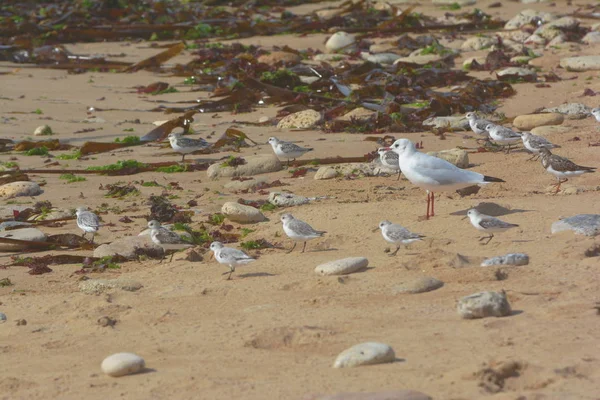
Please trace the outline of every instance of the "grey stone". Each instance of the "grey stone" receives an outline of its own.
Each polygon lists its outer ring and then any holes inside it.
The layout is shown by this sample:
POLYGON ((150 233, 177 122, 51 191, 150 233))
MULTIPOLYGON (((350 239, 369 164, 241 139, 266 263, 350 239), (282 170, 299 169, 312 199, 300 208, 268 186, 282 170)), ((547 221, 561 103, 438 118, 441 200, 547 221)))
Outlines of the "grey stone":
POLYGON ((565 69, 572 71, 580 72, 585 71, 591 71, 600 70, 600 56, 596 55, 590 55, 588 56, 583 56, 563 58, 560 61, 560 66, 565 69))
POLYGON ((141 236, 127 236, 116 240, 108 244, 103 244, 96 248, 93 253, 93 256, 99 258, 120 255, 128 259, 133 259, 137 258, 137 249, 141 249, 145 248, 159 253, 164 251, 162 247, 153 243, 149 235, 143 235, 141 236))
MULTIPOLYGON (((404 63, 411 63, 421 65, 429 64, 430 63, 440 61, 447 57, 445 55, 433 54, 429 54, 423 55, 419 54, 417 55, 411 55, 397 59, 393 64, 404 63)), ((418 50, 422 52, 422 49, 418 50)))
POLYGON ((576 29, 580 22, 578 19, 571 17, 567 16, 552 21, 545 24, 539 27, 534 33, 548 40, 551 40, 558 36, 562 34, 562 30, 571 30, 576 29))
POLYGON ((335 54, 321 53, 323 54, 318 54, 313 57, 313 60, 317 61, 332 62, 337 62, 345 60, 350 58, 350 56, 342 54, 335 54))
POLYGON ((268 201, 272 204, 281 207, 285 207, 296 206, 309 203, 310 199, 306 197, 293 194, 294 193, 274 192, 270 192, 268 201))
POLYGON ((347 52, 352 52, 356 49, 355 42, 356 44, 356 39, 355 35, 351 34, 341 31, 340 31, 333 34, 327 41, 325 45, 327 52, 331 53, 340 52, 338 51, 347 52))
MULTIPOLYGON (((6 238, 19 240, 26 241, 46 241, 46 236, 43 232, 36 228, 24 228, 13 230, 0 232, 0 238, 6 238)), ((0 251, 7 252, 19 251, 23 250, 27 248, 27 244, 7 243, 0 243, 0 251)))
POLYGON ((551 230, 552 234, 567 230, 571 230, 578 234, 589 236, 595 236, 600 234, 600 214, 581 214, 566 218, 565 218, 552 224, 551 230))
POLYGON ((362 59, 373 63, 384 64, 392 64, 398 59, 402 57, 395 53, 379 53, 373 54, 362 52, 361 57, 362 59))
POLYGON ((460 299, 457 306, 458 312, 463 319, 472 319, 490 317, 492 316, 497 317, 508 316, 511 312, 511 308, 504 292, 498 292, 486 291, 467 296, 460 299))
POLYGON ((498 256, 494 257, 484 260, 481 264, 482 267, 485 267, 499 265, 513 265, 517 266, 529 264, 529 256, 524 253, 511 253, 502 256, 498 256))
POLYGON ((33 224, 27 222, 15 221, 6 221, 1 223, 0 224, 0 232, 4 231, 8 228, 21 227, 25 227, 30 226, 33 224))
POLYGON ((245 162, 247 163, 233 167, 229 166, 223 166, 221 162, 214 163, 208 168, 207 172, 208 178, 215 179, 222 177, 227 177, 250 176, 280 171, 283 167, 279 159, 273 154, 265 154, 261 155, 244 157, 245 162))
POLYGON ((582 42, 588 44, 593 44, 600 43, 600 32, 594 31, 590 32, 589 32, 582 38, 582 42))
POLYGON ((34 132, 34 136, 44 136, 51 135, 54 133, 49 125, 43 125, 37 127, 34 132))
POLYGON ((227 202, 221 207, 221 212, 230 220, 234 222, 243 223, 255 223, 265 221, 266 217, 262 213, 261 211, 253 207, 246 205, 241 204, 234 202, 227 202))
POLYGON ((236 181, 232 181, 228 182, 223 186, 227 189, 234 191, 247 190, 252 189, 256 186, 262 183, 266 183, 266 178, 260 177, 262 178, 251 178, 246 180, 236 181))
POLYGON ((322 116, 320 112, 310 109, 300 111, 286 116, 281 119, 277 125, 277 129, 308 129, 313 127, 317 124, 322 120, 322 116))
POLYGON ((113 289, 117 289, 134 292, 142 288, 142 284, 136 281, 126 279, 122 279, 90 279, 80 282, 79 289, 82 293, 93 295, 99 294, 113 289))
POLYGON ((298 54, 282 51, 273 51, 268 54, 264 54, 260 56, 257 60, 259 62, 265 63, 272 66, 279 63, 283 63, 289 65, 294 65, 299 63, 302 59, 298 54))
POLYGON ((315 272, 320 275, 324 276, 333 275, 343 275, 352 273, 363 269, 368 266, 368 259, 363 257, 350 257, 325 263, 320 265, 315 268, 315 272))
POLYGON ((538 11, 530 9, 520 11, 516 16, 512 18, 505 24, 504 29, 509 30, 521 28, 524 25, 530 24, 536 20, 540 20, 544 22, 548 22, 556 19, 556 16, 548 12, 538 11))
POLYGON ((454 149, 444 150, 436 152, 428 152, 427 154, 443 159, 455 165, 460 168, 467 168, 469 165, 468 151, 456 148, 454 149))
POLYGON ((527 68, 515 67, 509 67, 497 72, 498 77, 502 77, 506 76, 513 77, 519 77, 529 81, 533 81, 537 79, 537 75, 535 71, 527 68))
POLYGON ((321 166, 317 171, 314 177, 315 180, 325 180, 334 178, 338 176, 338 172, 333 168, 329 166, 321 166))
POLYGON ((394 390, 396 391, 374 392, 359 392, 353 393, 343 392, 329 395, 319 394, 314 394, 306 396, 303 400, 431 400, 433 398, 423 393, 411 390, 394 390))
POLYGON ((28 181, 19 181, 15 182, 11 182, 0 186, 0 198, 8 199, 11 198, 23 196, 35 196, 39 195, 44 192, 37 183, 28 181))
POLYGON ((14 218, 14 211, 22 212, 23 211, 34 206, 30 205, 30 206, 26 205, 6 205, 4 206, 0 206, 0 219, 10 219, 14 218))
POLYGON ((101 365, 101 370, 106 374, 113 377, 119 377, 136 373, 142 371, 145 367, 145 362, 143 358, 133 353, 116 353, 104 359, 101 365))
POLYGON ((583 119, 589 117, 591 112, 591 108, 583 104, 579 103, 564 103, 558 106, 550 108, 546 108, 541 111, 544 113, 557 113, 566 115, 568 119, 583 119))
POLYGON ((361 121, 369 120, 368 119, 375 114, 375 112, 362 107, 358 107, 345 114, 339 118, 337 119, 344 121, 350 121, 353 119, 361 121))
POLYGON ((491 46, 500 43, 497 37, 473 36, 461 44, 461 50, 466 51, 475 51, 485 49, 491 47, 491 46))
POLYGON ((435 278, 429 277, 419 277, 419 278, 397 285, 393 287, 393 294, 402 294, 406 293, 413 294, 422 293, 432 291, 442 287, 445 283, 435 278))
POLYGON ((368 365, 372 365, 386 363, 394 362, 396 357, 393 349, 389 345, 375 342, 366 342, 354 346, 340 353, 333 364, 333 368, 344 368, 368 365))
POLYGON ((445 128, 449 129, 453 131, 466 131, 470 130, 469 121, 463 116, 451 116, 447 117, 437 117, 429 118, 423 121, 423 126, 432 126, 436 128, 445 128))

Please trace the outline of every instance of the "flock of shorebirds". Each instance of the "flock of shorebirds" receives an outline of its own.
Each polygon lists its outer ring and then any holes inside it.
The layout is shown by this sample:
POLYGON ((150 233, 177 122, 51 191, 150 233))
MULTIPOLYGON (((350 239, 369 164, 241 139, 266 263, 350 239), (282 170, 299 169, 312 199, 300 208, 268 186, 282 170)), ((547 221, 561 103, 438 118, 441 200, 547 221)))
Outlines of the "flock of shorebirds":
MULTIPOLYGON (((435 192, 450 192, 476 185, 483 185, 494 182, 504 182, 504 180, 460 168, 449 162, 440 158, 419 152, 413 143, 407 139, 398 139, 390 147, 378 148, 379 160, 383 165, 398 172, 398 179, 402 173, 413 184, 427 191, 427 203, 426 220, 434 216, 435 192)), ((491 141, 506 146, 506 153, 510 152, 512 144, 520 140, 528 151, 532 153, 532 158, 541 158, 542 167, 557 178, 556 193, 560 190, 560 186, 570 178, 587 173, 595 172, 596 168, 577 165, 566 158, 553 154, 550 150, 558 147, 543 137, 535 135, 530 132, 516 132, 511 129, 480 118, 473 111, 465 114, 472 131, 487 141, 491 141)), ((315 230, 307 223, 286 212, 280 217, 284 232, 295 243, 288 253, 294 250, 298 242, 303 242, 303 253, 308 241, 321 237, 327 232, 315 230)), ((518 226, 481 213, 475 209, 470 209, 466 216, 475 228, 489 235, 479 239, 488 241, 482 244, 490 243, 495 234, 518 226)), ((395 245, 397 249, 389 255, 396 255, 401 246, 422 240, 424 236, 410 231, 404 227, 386 220, 381 222, 378 227, 384 239, 395 245)), ((256 261, 243 251, 225 246, 220 242, 215 241, 209 246, 216 260, 229 267, 228 280, 237 266, 256 261)), ((179 133, 170 133, 168 138, 173 150, 181 154, 183 163, 186 154, 209 148, 212 144, 202 139, 185 138, 179 133)), ((270 137, 268 141, 277 156, 290 162, 314 149, 270 137)), ((148 223, 151 238, 154 243, 161 246, 187 243, 181 236, 163 226, 158 221, 154 220, 148 223)), ((77 224, 84 234, 91 233, 93 243, 94 235, 101 226, 98 216, 81 206, 76 212, 77 224)), ((600 108, 592 110, 592 114, 600 123, 600 108)))

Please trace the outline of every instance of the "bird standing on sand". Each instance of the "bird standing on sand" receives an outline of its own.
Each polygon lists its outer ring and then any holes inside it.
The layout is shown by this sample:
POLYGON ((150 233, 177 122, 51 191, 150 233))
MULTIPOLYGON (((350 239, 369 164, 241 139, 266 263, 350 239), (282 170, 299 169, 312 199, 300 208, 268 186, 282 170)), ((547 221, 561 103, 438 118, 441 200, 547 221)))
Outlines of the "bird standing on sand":
POLYGON ((531 160, 535 158, 539 158, 540 154, 540 149, 543 148, 551 149, 557 147, 559 147, 549 142, 546 138, 530 133, 532 132, 521 132, 521 138, 523 142, 524 147, 534 155, 528 160, 531 160))
POLYGON ((546 148, 541 148, 540 151, 541 163, 544 168, 558 179, 557 183, 553 185, 556 189, 555 193, 559 192, 561 184, 569 180, 568 178, 576 177, 585 173, 593 173, 598 168, 594 167, 587 167, 578 165, 567 159, 553 154, 546 148))
MULTIPOLYGON (((153 220, 148 222, 148 226, 151 230, 150 235, 152 242, 160 246, 165 250, 170 245, 189 245, 185 247, 191 247, 191 244, 183 240, 181 236, 174 232, 162 226, 159 221, 153 220)), ((171 253, 171 257, 169 262, 171 262, 174 254, 175 253, 171 253)))
POLYGON ((280 140, 275 137, 270 137, 268 142, 272 147, 276 155, 281 158, 287 159, 289 167, 290 160, 294 160, 299 157, 315 149, 309 148, 301 147, 293 143, 280 140))
POLYGON ((510 147, 512 143, 517 141, 521 139, 521 135, 515 132, 509 128, 499 125, 493 124, 488 124, 485 129, 488 132, 491 139, 496 142, 503 145, 508 145, 506 153, 508 154, 510 151, 510 147))
POLYGON ((394 152, 387 148, 379 148, 378 151, 380 161, 383 165, 387 167, 398 171, 398 175, 397 180, 399 180, 401 175, 401 171, 399 166, 398 155, 394 152))
POLYGON ((394 224, 389 221, 385 220, 381 221, 377 229, 380 229, 383 237, 387 242, 391 243, 396 245, 396 250, 388 255, 391 256, 395 256, 399 250, 402 245, 407 245, 416 241, 421 241, 425 236, 415 233, 410 232, 407 228, 397 224, 394 224))
POLYGON ((76 209, 77 224, 80 229, 84 232, 82 236, 83 238, 88 233, 92 233, 92 238, 90 242, 93 244, 94 242, 95 233, 98 231, 100 226, 102 226, 100 223, 99 217, 95 214, 87 210, 87 207, 80 207, 76 209))
POLYGON ((294 246, 286 253, 291 253, 295 248, 298 242, 303 242, 304 244, 301 252, 304 253, 307 241, 321 237, 327 232, 323 231, 316 231, 307 223, 301 220, 295 218, 292 214, 286 213, 281 216, 281 221, 283 224, 284 231, 288 237, 294 241, 294 246))
POLYGON ((206 149, 212 145, 201 138, 195 139, 182 137, 180 133, 170 133, 168 136, 169 141, 173 150, 183 155, 181 162, 184 162, 185 155, 196 151, 206 149))
POLYGON ((230 280, 233 273, 236 267, 240 265, 244 265, 255 261, 255 259, 251 257, 242 251, 237 249, 226 247, 220 242, 216 241, 211 243, 210 248, 213 252, 216 259, 220 264, 224 264, 230 267, 230 271, 227 280, 230 280))
POLYGON ((467 212, 467 216, 464 218, 469 218, 472 225, 477 229, 484 232, 489 233, 489 236, 486 236, 479 239, 480 242, 485 239, 489 239, 482 245, 487 245, 491 241, 494 236, 493 233, 503 232, 509 229, 514 228, 519 226, 519 225, 508 223, 501 220, 497 218, 480 213, 477 209, 471 209, 467 212))
POLYGON ((485 119, 480 119, 475 112, 470 112, 466 114, 466 117, 470 127, 475 134, 481 135, 489 139, 489 135, 486 129, 487 125, 492 124, 491 122, 485 119))
POLYGON ((392 144, 391 149, 399 155, 399 165, 402 172, 409 181, 415 185, 427 191, 427 210, 425 218, 434 217, 434 192, 443 191, 453 191, 477 184, 486 184, 492 182, 504 182, 504 180, 497 178, 488 176, 472 171, 464 170, 459 168, 445 160, 426 154, 417 151, 414 144, 409 139, 399 139, 392 144))

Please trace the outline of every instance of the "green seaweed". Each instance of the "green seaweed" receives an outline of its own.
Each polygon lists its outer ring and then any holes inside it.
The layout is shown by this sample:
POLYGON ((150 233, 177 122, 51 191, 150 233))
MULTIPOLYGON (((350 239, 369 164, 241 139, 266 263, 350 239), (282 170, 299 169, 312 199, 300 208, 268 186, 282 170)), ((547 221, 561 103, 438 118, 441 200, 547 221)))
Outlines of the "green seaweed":
POLYGON ((81 176, 77 176, 73 174, 63 174, 59 176, 59 179, 68 181, 66 182, 68 183, 81 182, 87 180, 86 178, 81 176))

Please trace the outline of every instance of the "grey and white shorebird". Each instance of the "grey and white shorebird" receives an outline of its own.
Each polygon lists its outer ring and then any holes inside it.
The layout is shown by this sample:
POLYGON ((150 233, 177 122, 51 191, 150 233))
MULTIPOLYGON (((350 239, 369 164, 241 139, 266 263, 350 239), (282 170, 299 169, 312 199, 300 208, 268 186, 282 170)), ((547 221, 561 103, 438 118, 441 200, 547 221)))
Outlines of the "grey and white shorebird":
POLYGON ((396 250, 388 255, 391 256, 395 256, 399 250, 402 245, 407 245, 414 242, 422 240, 425 236, 415 233, 413 233, 406 228, 398 224, 394 224, 387 220, 385 220, 380 222, 378 227, 374 231, 380 228, 383 238, 388 242, 396 245, 396 250))
POLYGON ((76 221, 79 228, 84 232, 82 236, 85 237, 87 233, 92 233, 92 238, 90 242, 93 244, 94 240, 94 236, 101 226, 99 218, 97 215, 90 211, 88 211, 87 207, 78 207, 76 210, 76 221))
POLYGON ((485 119, 478 118, 477 114, 474 112, 468 112, 466 115, 470 127, 472 131, 476 134, 481 135, 489 139, 489 134, 486 130, 486 126, 493 123, 485 119))
POLYGON ((187 154, 193 153, 193 152, 209 148, 212 145, 201 138, 195 139, 182 137, 182 133, 170 133, 168 136, 169 141, 173 150, 183 155, 181 162, 184 162, 185 156, 187 154))
POLYGON ((214 255, 216 260, 221 264, 227 265, 230 269, 229 275, 227 279, 230 280, 233 273, 236 267, 240 265, 244 265, 255 261, 255 259, 251 257, 242 251, 234 248, 226 247, 220 242, 216 241, 211 243, 210 248, 214 255))
POLYGON ((324 231, 318 231, 314 229, 307 223, 301 220, 295 218, 292 214, 286 213, 281 216, 280 219, 283 224, 283 229, 286 234, 294 243, 292 248, 286 253, 291 253, 295 248, 298 242, 303 242, 304 244, 301 252, 304 253, 308 241, 321 237, 328 232, 324 231))
POLYGON ((487 242, 482 244, 486 245, 491 241, 494 236, 493 232, 494 233, 504 232, 504 231, 520 226, 518 225, 505 222, 495 217, 489 216, 481 213, 475 209, 471 209, 467 212, 467 216, 464 218, 469 218, 471 223, 476 229, 484 232, 489 233, 489 236, 485 236, 479 239, 480 242, 488 238, 487 242))
POLYGON ((474 185, 483 185, 493 182, 504 182, 504 180, 475 172, 458 168, 446 160, 423 153, 417 151, 413 142, 407 139, 399 139, 392 144, 391 149, 399 155, 399 165, 402 172, 407 179, 415 185, 427 191, 427 209, 426 218, 434 216, 434 202, 435 204, 434 192, 444 192, 453 191, 474 185))
MULTIPOLYGON (((160 246, 165 250, 177 250, 189 247, 193 247, 193 245, 183 240, 181 236, 174 232, 162 226, 159 221, 153 220, 148 222, 148 228, 150 228, 150 235, 152 242, 160 246)), ((174 252, 172 252, 171 257, 169 261, 171 262, 173 258, 174 252)))
POLYGON ((493 141, 503 145, 508 145, 507 154, 510 152, 510 148, 511 144, 517 141, 521 140, 521 135, 515 132, 511 129, 500 125, 492 124, 488 124, 485 129, 489 134, 490 137, 493 141))
POLYGON ((578 176, 587 173, 593 173, 598 168, 594 167, 587 167, 578 165, 569 160, 568 159, 551 153, 549 149, 545 148, 541 148, 540 151, 541 162, 546 171, 555 176, 558 180, 558 182, 552 186, 556 186, 555 194, 560 190, 560 186, 570 178, 578 176))
POLYGON ((591 110, 591 113, 595 118, 597 122, 600 122, 600 108, 595 108, 591 110))
POLYGON ((532 132, 521 132, 521 137, 524 147, 532 153, 533 155, 529 160, 539 157, 540 149, 543 148, 551 149, 559 146, 552 143, 545 138, 531 133, 532 132))
POLYGON ((391 169, 398 171, 398 175, 397 180, 399 180, 401 175, 401 171, 399 166, 398 155, 389 148, 379 148, 378 151, 380 162, 385 166, 391 169))
POLYGON ((293 143, 280 140, 275 137, 269 137, 268 142, 272 147, 275 154, 280 158, 287 159, 289 167, 290 160, 294 160, 299 157, 315 149, 312 148, 307 148, 299 146, 293 143))

